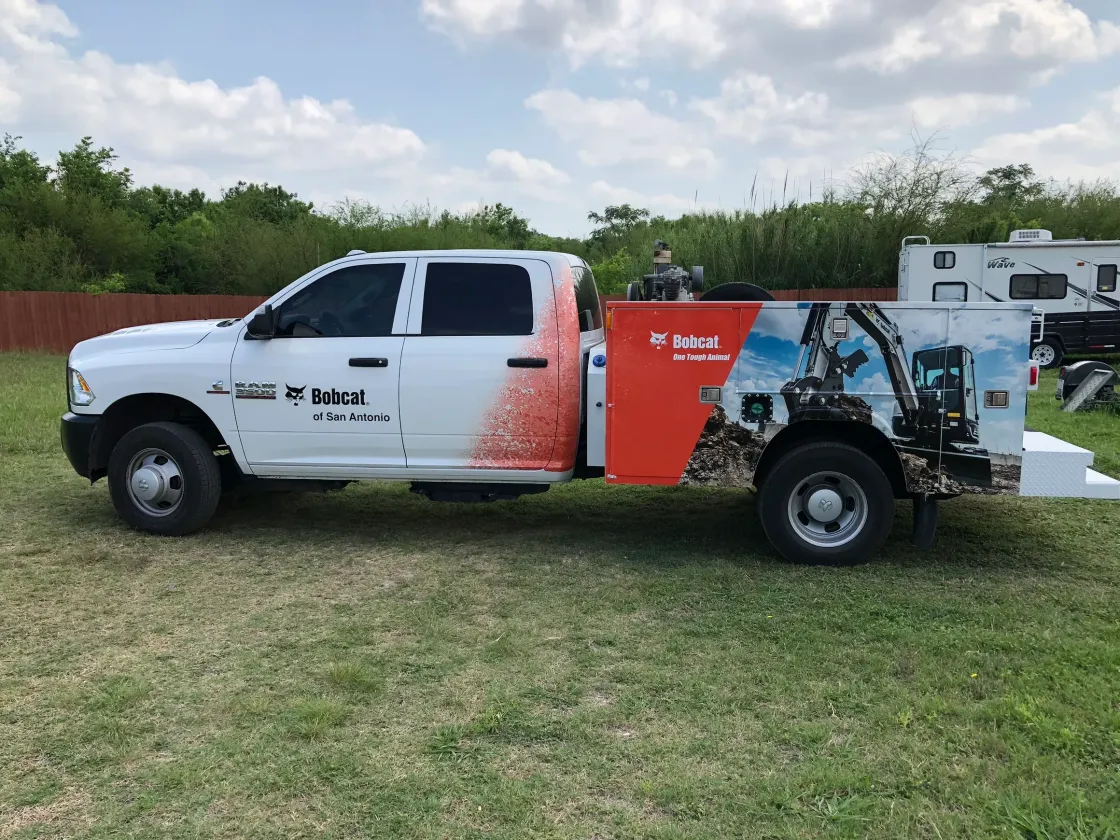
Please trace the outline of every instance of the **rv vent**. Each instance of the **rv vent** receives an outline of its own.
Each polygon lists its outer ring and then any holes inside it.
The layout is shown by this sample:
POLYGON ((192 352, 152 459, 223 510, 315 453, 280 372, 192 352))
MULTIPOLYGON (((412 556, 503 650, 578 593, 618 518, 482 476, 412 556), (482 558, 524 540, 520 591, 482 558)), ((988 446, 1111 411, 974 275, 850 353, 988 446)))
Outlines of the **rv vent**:
POLYGON ((345 256, 351 256, 365 254, 366 252, 360 249, 353 249, 348 252, 345 256))
POLYGON ((1030 230, 1017 230, 1012 232, 1009 241, 1013 243, 1018 242, 1041 241, 1052 241, 1053 237, 1051 232, 1047 230, 1036 229, 1030 230))

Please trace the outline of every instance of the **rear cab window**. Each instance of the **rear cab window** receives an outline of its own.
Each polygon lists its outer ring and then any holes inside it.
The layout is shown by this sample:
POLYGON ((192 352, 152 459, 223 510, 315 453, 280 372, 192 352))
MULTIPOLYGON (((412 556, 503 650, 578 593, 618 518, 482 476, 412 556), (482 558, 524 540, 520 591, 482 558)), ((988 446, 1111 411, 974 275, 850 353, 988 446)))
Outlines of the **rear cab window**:
POLYGON ((578 263, 571 266, 574 284, 574 291, 581 332, 589 332, 603 329, 603 316, 597 288, 593 274, 590 268, 584 264, 578 263))
POLYGON ((459 262, 436 262, 428 265, 424 290, 423 313, 420 334, 426 336, 517 336, 532 335, 534 326, 534 309, 531 278, 528 271, 520 265, 504 263, 459 262))

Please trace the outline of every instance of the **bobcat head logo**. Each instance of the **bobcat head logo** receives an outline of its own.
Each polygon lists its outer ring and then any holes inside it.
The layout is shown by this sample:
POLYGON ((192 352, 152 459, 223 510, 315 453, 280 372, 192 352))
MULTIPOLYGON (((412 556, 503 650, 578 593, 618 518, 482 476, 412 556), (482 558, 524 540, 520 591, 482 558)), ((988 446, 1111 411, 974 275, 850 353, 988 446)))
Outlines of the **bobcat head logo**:
POLYGON ((304 398, 304 391, 306 390, 306 386, 295 388, 289 385, 286 385, 286 399, 294 405, 298 405, 304 398))
POLYGON ((651 337, 650 341, 651 345, 659 349, 664 346, 665 346, 668 333, 667 332, 659 334, 651 331, 651 337))

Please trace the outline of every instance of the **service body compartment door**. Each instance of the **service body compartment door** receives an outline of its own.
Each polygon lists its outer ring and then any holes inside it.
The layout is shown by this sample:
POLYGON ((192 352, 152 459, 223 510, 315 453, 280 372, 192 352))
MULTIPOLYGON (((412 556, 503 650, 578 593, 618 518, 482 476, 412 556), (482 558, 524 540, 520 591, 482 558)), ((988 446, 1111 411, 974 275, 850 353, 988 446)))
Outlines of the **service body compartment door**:
POLYGON ((400 402, 405 450, 409 469, 471 469, 530 471, 544 470, 552 457, 557 435, 558 389, 558 330, 551 268, 543 260, 455 257, 420 259, 403 351, 400 402))
POLYGON ((369 259, 340 266, 313 278, 276 304, 279 335, 269 340, 239 339, 232 360, 233 396, 238 429, 247 459, 256 474, 294 476, 370 468, 403 469, 405 463, 398 402, 400 365, 415 259, 369 259))
POLYGON ((646 303, 613 306, 608 341, 607 392, 607 481, 637 484, 678 484, 718 398, 709 396, 715 402, 702 402, 701 388, 725 388, 742 346, 742 336, 748 332, 760 305, 752 304, 730 307, 699 303, 664 304, 646 303))

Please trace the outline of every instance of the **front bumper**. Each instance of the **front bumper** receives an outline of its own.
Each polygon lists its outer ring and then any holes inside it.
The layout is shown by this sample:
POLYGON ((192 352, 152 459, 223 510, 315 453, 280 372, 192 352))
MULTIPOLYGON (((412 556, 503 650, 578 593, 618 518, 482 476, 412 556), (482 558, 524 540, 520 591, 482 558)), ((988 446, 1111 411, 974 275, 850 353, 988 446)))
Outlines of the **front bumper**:
POLYGON ((93 437, 100 417, 95 415, 80 415, 68 412, 61 418, 60 429, 62 448, 75 471, 82 477, 89 478, 91 473, 90 458, 93 437))

